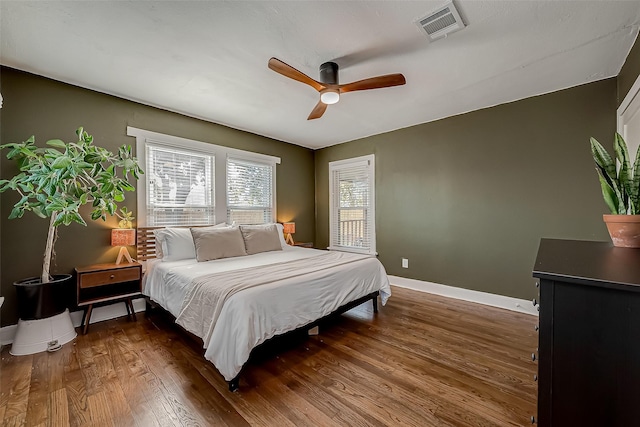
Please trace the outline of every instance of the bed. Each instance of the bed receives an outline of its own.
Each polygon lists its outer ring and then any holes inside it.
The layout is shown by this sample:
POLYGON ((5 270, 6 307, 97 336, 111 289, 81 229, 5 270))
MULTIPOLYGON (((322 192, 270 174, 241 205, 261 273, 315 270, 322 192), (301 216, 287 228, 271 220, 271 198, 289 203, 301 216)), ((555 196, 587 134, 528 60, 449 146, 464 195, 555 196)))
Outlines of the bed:
MULTIPOLYGON (((367 300, 372 299, 376 312, 378 295, 384 306, 391 293, 388 279, 382 264, 374 257, 350 253, 303 248, 287 245, 282 236, 281 225, 267 225, 278 232, 278 246, 276 250, 254 252, 250 250, 250 240, 244 240, 248 254, 199 261, 202 250, 196 256, 168 254, 166 241, 156 242, 157 229, 141 227, 138 231, 138 258, 146 261, 146 271, 143 280, 143 294, 170 313, 181 327, 201 339, 205 350, 204 357, 213 363, 228 383, 231 391, 238 389, 240 371, 254 348, 270 338, 297 329, 314 325, 320 319, 337 312, 341 312, 367 300), (163 259, 157 259, 160 249, 164 248, 163 259)), ((184 231, 180 231, 184 246, 179 251, 189 250, 184 231)), ((196 231, 192 231, 196 247, 203 247, 202 240, 197 240, 196 231)), ((224 243, 225 250, 228 254, 234 243, 224 243)), ((203 227, 198 233, 205 236, 203 227)))

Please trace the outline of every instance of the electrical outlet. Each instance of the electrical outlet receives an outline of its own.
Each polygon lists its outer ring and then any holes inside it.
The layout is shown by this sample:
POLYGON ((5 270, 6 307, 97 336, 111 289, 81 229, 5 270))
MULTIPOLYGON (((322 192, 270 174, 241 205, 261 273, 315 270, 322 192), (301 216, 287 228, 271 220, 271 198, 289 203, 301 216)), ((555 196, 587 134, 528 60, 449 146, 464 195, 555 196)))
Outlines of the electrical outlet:
POLYGON ((409 260, 406 258, 402 258, 402 268, 409 268, 409 260))

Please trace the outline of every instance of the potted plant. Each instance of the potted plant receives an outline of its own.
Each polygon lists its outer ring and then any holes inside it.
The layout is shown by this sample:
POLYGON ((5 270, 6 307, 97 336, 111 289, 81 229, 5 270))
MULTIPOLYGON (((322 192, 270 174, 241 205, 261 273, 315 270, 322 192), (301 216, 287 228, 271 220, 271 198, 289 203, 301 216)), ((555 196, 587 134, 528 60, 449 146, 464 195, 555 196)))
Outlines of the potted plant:
POLYGON ((90 203, 93 208, 90 218, 105 220, 107 215, 117 215, 117 203, 124 200, 124 192, 136 190, 128 181, 130 176, 136 180, 142 172, 129 146, 121 146, 116 154, 92 144, 94 138, 81 127, 76 130, 77 142, 67 142, 57 139, 47 141, 47 148, 36 147, 34 135, 22 143, 1 144, 0 149, 8 149, 7 158, 17 161, 19 172, 9 180, 0 180, 0 193, 10 190, 17 192, 20 198, 13 207, 9 219, 20 218, 29 211, 43 218, 49 218, 49 226, 40 276, 16 282, 21 321, 47 318, 66 312, 68 302, 62 289, 56 289, 54 285, 69 279, 70 275, 50 275, 50 268, 58 226, 74 222, 87 226, 79 211, 81 206, 90 203))
POLYGON ((595 161, 604 200, 612 213, 603 215, 614 246, 623 247, 640 248, 640 148, 637 152, 634 163, 630 164, 630 159, 626 143, 620 134, 615 133, 614 150, 618 164, 594 137, 590 138, 592 155, 595 161))

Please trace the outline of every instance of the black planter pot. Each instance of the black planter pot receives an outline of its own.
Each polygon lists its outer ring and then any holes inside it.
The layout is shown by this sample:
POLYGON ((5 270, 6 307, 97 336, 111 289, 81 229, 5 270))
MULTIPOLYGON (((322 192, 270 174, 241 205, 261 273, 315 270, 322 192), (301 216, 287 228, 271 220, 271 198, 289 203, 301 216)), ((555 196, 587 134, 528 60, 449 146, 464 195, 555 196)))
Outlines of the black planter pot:
POLYGON ((54 275, 52 281, 48 283, 41 283, 40 277, 33 277, 12 283, 16 287, 18 307, 18 313, 21 320, 35 320, 47 318, 59 314, 72 305, 72 292, 73 286, 72 275, 68 274, 54 275))

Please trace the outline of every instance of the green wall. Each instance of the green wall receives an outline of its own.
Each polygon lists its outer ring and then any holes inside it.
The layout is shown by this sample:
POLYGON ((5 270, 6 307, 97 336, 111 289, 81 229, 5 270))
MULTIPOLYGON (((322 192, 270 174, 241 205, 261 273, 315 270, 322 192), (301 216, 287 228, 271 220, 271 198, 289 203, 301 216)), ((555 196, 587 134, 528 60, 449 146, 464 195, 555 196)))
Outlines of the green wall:
POLYGON ((628 55, 617 79, 618 105, 620 105, 640 74, 640 37, 638 37, 628 55))
POLYGON ((376 157, 376 231, 378 256, 389 274, 498 294, 529 299, 535 295, 531 273, 540 237, 592 240, 609 240, 601 215, 606 212, 589 150, 589 137, 593 136, 611 147, 615 129, 616 79, 602 81, 440 120, 346 143, 316 151, 316 240, 318 248, 328 246, 328 162, 373 153, 376 157), (409 258, 409 269, 401 268, 401 257, 409 258))
MULTIPOLYGON (((216 144, 280 157, 282 161, 277 167, 277 198, 278 220, 296 222, 296 241, 313 241, 315 230, 314 195, 314 151, 305 148, 140 104, 4 67, 0 71, 0 91, 4 99, 0 124, 1 143, 22 141, 33 134, 39 146, 53 137, 73 141, 77 126, 82 126, 94 136, 95 144, 113 150, 123 144, 135 145, 135 138, 126 136, 126 127, 130 126, 216 144)), ((0 238, 0 294, 6 298, 1 310, 1 325, 15 324, 17 320, 14 281, 39 274, 41 266, 48 221, 28 214, 21 219, 8 221, 10 211, 17 198, 14 194, 4 193, 0 200, 0 238)), ((118 250, 109 246, 110 231, 117 223, 115 216, 106 222, 90 220, 84 209, 87 228, 73 223, 70 227, 60 227, 56 250, 57 255, 53 273, 71 273, 75 266, 114 261, 118 250)), ((2 154, 0 170, 3 179, 16 174, 17 167, 2 154)), ((136 212, 136 194, 128 193, 124 205, 136 212)))

